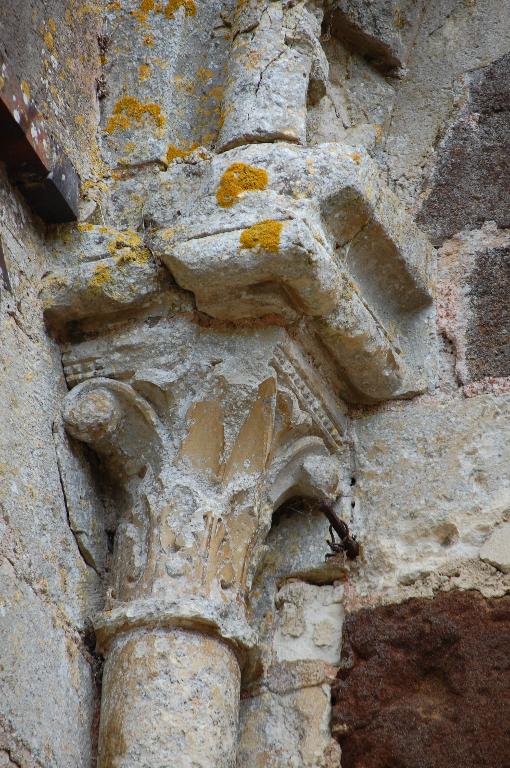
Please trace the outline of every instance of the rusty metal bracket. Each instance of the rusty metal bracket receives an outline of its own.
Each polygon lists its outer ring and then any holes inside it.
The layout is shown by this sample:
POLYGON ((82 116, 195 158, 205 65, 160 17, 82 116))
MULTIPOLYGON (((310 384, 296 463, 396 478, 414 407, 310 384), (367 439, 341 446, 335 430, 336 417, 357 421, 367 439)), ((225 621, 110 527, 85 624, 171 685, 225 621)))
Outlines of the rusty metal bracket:
POLYGON ((46 129, 45 121, 33 101, 14 75, 10 73, 6 63, 0 61, 0 161, 5 162, 9 175, 37 214, 46 221, 52 223, 71 221, 77 218, 79 195, 79 177, 69 159, 52 139, 46 129))

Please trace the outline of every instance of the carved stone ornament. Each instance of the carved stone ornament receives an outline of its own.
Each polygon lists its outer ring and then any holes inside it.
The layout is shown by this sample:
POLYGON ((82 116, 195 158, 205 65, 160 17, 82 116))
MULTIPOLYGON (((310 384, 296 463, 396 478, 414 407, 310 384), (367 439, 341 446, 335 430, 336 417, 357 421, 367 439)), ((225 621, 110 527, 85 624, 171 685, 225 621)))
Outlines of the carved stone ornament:
POLYGON ((94 620, 99 649, 106 655, 99 748, 99 768, 234 767, 241 673, 252 674, 257 665, 257 636, 246 615, 246 602, 275 510, 293 496, 339 499, 349 468, 349 441, 344 401, 370 403, 423 391, 427 387, 428 331, 431 309, 428 243, 378 176, 377 168, 363 148, 332 144, 305 147, 306 98, 319 98, 328 68, 318 38, 322 13, 319 3, 251 2, 238 4, 223 111, 225 115, 215 154, 200 150, 156 175, 145 192, 143 232, 89 224, 79 226, 75 242, 65 243, 67 268, 48 276, 42 289, 47 323, 60 339, 69 391, 62 410, 66 431, 97 453, 114 513, 114 543, 107 608, 94 620), (264 52, 253 67, 252 47, 264 52))

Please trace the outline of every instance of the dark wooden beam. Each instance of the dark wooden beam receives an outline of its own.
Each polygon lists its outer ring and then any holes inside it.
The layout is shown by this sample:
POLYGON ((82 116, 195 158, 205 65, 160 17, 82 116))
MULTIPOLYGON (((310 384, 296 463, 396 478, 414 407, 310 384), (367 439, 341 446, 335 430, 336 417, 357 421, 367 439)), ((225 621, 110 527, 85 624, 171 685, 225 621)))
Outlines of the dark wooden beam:
POLYGON ((46 123, 30 96, 23 92, 20 82, 9 70, 8 65, 0 61, 0 161, 5 163, 10 177, 20 190, 36 213, 45 221, 53 223, 72 221, 77 218, 79 195, 79 178, 71 162, 48 133, 46 123))

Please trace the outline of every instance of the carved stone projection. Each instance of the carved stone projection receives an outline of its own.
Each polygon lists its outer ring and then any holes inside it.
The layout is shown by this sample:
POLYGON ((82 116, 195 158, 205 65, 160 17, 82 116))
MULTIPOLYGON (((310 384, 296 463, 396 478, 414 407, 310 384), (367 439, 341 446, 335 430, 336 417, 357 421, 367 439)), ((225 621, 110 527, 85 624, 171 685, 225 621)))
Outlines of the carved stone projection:
MULTIPOLYGON (((344 400, 369 403, 413 394, 426 388, 430 310, 429 245, 378 177, 377 168, 363 148, 331 144, 306 147, 306 103, 319 97, 328 70, 319 44, 320 3, 251 1, 237 4, 216 155, 204 148, 167 157, 167 168, 151 175, 145 190, 141 230, 84 224, 62 245, 68 267, 47 277, 43 289, 47 323, 62 340, 65 375, 70 388, 62 414, 67 432, 96 451, 115 514, 113 559, 107 608, 95 621, 98 648, 106 654, 99 750, 99 768, 231 767, 235 765, 241 670, 247 679, 258 673, 259 640, 246 615, 246 600, 263 553, 274 510, 294 496, 339 499, 351 469, 344 400)), ((106 126, 108 151, 114 154, 116 131, 131 122, 118 101, 106 126)), ((117 183, 113 211, 134 192, 135 171, 117 183)), ((190 5, 181 3, 173 24, 172 46, 183 31, 190 5)), ((161 138, 143 146, 140 157, 146 162, 161 138)), ((321 708, 328 697, 321 688, 321 708)))

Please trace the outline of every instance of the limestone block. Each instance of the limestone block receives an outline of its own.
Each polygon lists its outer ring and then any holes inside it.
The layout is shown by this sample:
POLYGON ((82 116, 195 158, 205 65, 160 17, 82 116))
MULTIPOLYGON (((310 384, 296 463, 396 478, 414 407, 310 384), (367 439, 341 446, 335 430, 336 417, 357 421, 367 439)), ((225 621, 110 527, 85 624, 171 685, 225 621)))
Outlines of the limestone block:
POLYGON ((228 75, 223 104, 223 121, 216 149, 222 151, 241 144, 279 140, 306 143, 306 130, 307 94, 311 85, 312 98, 317 100, 324 91, 327 74, 327 61, 319 41, 322 10, 318 2, 310 3, 300 0, 296 3, 253 0, 251 2, 238 4, 233 25, 233 41, 228 62, 228 75))
POLYGON ((139 234, 130 230, 123 232, 101 226, 88 225, 72 245, 76 256, 75 263, 69 268, 51 273, 44 281, 40 296, 48 323, 60 324, 81 318, 119 311, 138 306, 164 292, 169 288, 168 277, 155 262, 139 234), (77 259, 86 255, 87 260, 76 264, 77 259))
MULTIPOLYGON (((41 599, 28 584, 18 578, 10 562, 0 556, 0 646, 2 650, 0 664, 0 755, 2 746, 8 748, 13 759, 21 759, 26 749, 34 763, 27 761, 27 765, 47 766, 51 768, 89 768, 92 757, 91 728, 95 709, 93 671, 81 648, 81 638, 65 619, 63 612, 52 607, 41 599), (18 745, 25 746, 19 752, 18 745)), ((13 765, 23 764, 16 760, 13 765)))
POLYGON ((330 711, 331 707, 329 685, 311 687, 279 695, 269 692, 242 701, 240 717, 240 738, 237 768, 284 768, 288 766, 295 768, 334 768, 339 766, 340 751, 338 745, 332 742, 329 726, 330 711))
MULTIPOLYGON (((453 562, 462 570, 458 563, 478 558, 480 547, 495 526, 505 520, 510 503, 510 476, 508 472, 507 435, 509 427, 510 397, 505 394, 451 400, 436 397, 357 418, 354 423, 357 463, 353 528, 363 543, 364 561, 362 565, 363 581, 357 581, 356 590, 359 597, 371 601, 406 593, 406 586, 415 583, 418 595, 420 582, 453 562)), ((486 580, 473 572, 470 577, 457 580, 466 588, 479 582, 480 588, 490 594, 502 594, 508 587, 508 578, 486 580)), ((431 594, 431 587, 423 581, 423 594, 431 594)), ((442 581, 447 589, 449 581, 446 575, 442 581)))
POLYGON ((167 768, 171 765, 181 768, 234 768, 235 762, 240 680, 239 665, 233 652, 225 643, 198 633, 176 630, 135 633, 119 639, 107 660, 104 676, 98 768, 167 768))
POLYGON ((480 558, 504 573, 510 573, 510 523, 505 523, 497 528, 490 536, 483 545, 480 551, 480 558))
POLYGON ((423 0, 388 1, 383 0, 334 0, 331 6, 331 23, 333 34, 344 43, 356 51, 366 56, 376 66, 385 71, 390 71, 404 66, 416 32, 423 0))
POLYGON ((344 588, 331 586, 317 586, 298 581, 288 581, 279 591, 276 597, 276 606, 278 611, 274 644, 275 657, 279 661, 291 661, 311 659, 324 661, 333 664, 338 664, 340 660, 341 629, 343 618, 342 600, 344 588))
MULTIPOLYGON (((431 260, 427 242, 400 208, 397 199, 380 183, 375 166, 361 148, 326 145, 306 150, 285 145, 239 147, 203 164, 191 201, 179 203, 179 228, 166 227, 170 210, 163 203, 165 195, 155 200, 151 216, 159 225, 151 240, 151 248, 168 266, 178 282, 195 293, 200 306, 210 314, 227 319, 278 311, 287 316, 289 304, 296 311, 321 318, 317 329, 360 394, 376 399, 423 387, 425 364, 419 360, 426 353, 431 260), (222 288, 227 283, 234 286, 233 301, 227 301, 222 288), (270 294, 261 294, 260 287, 275 284, 281 291, 270 294)), ((181 166, 168 172, 173 187, 184 189, 183 181, 189 173, 181 166)), ((173 203, 180 199, 173 193, 173 203)))
POLYGON ((59 420, 54 425, 53 432, 60 475, 70 526, 77 540, 80 551, 85 561, 101 574, 104 570, 107 545, 105 511, 100 499, 100 491, 97 478, 93 473, 90 460, 90 454, 86 454, 83 446, 69 438, 59 420))

